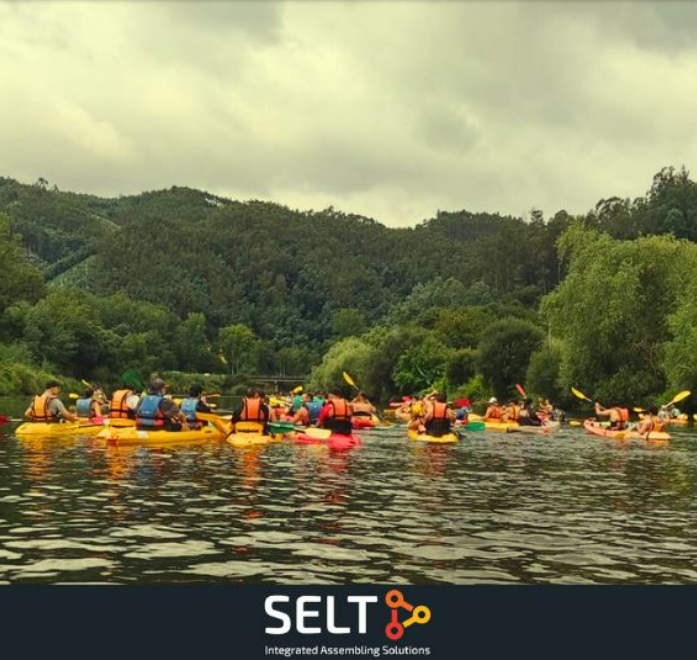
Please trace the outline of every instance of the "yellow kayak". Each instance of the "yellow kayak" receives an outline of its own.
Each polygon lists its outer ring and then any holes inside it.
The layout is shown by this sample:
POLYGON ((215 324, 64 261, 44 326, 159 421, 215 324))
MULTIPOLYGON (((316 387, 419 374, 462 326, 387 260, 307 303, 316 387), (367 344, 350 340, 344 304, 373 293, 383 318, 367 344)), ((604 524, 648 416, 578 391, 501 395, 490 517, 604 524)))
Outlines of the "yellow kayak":
POLYGON ((23 437, 30 437, 45 436, 58 437, 84 435, 92 435, 97 434, 105 428, 104 423, 74 422, 55 423, 35 422, 25 422, 16 428, 13 434, 23 437))
POLYGON ((468 416, 470 421, 484 421, 485 423, 486 430, 500 432, 508 432, 509 429, 514 429, 519 427, 519 423, 511 421, 501 422, 486 421, 481 415, 471 414, 468 416))
POLYGON ((456 434, 452 432, 442 436, 434 436, 424 433, 420 433, 415 429, 410 429, 408 432, 408 436, 410 440, 434 443, 454 443, 460 439, 456 434))
POLYGON ((134 427, 112 428, 106 428, 98 434, 100 438, 106 440, 109 444, 126 445, 149 444, 165 444, 186 443, 210 440, 218 440, 224 438, 224 433, 212 426, 205 426, 200 429, 192 429, 179 431, 151 430, 138 429, 134 427))
POLYGON ((246 447, 265 444, 282 439, 282 435, 271 434, 267 435, 263 435, 263 425, 252 422, 238 422, 235 426, 234 432, 229 434, 226 439, 229 444, 235 447, 246 447))

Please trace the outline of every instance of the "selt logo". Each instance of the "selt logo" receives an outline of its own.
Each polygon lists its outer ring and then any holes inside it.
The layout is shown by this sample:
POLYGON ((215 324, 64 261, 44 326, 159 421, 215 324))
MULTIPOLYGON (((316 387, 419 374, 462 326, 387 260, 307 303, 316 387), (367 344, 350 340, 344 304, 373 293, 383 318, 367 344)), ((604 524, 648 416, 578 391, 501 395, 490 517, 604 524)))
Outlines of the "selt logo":
POLYGON ((415 607, 409 603, 405 601, 402 592, 396 589, 392 589, 386 594, 385 601, 387 605, 391 610, 391 619, 385 628, 385 633, 388 638, 393 641, 399 640, 404 634, 404 629, 415 623, 420 624, 427 624, 431 617, 431 611, 427 606, 421 605, 415 607), (399 622, 399 612, 400 608, 405 610, 412 615, 403 621, 399 622))

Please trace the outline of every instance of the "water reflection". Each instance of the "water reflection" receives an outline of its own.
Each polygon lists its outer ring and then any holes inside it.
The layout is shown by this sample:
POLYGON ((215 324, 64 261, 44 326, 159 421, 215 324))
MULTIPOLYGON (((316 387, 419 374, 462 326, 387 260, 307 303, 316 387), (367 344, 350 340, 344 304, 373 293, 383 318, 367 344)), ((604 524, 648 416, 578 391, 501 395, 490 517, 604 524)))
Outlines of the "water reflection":
POLYGON ((89 438, 20 440, 0 433, 0 582, 190 582, 199 581, 300 583, 391 582, 524 583, 690 582, 697 579, 697 517, 697 456, 691 431, 679 431, 671 443, 619 442, 584 435, 578 430, 564 431, 550 438, 477 433, 453 447, 409 442, 401 428, 365 436, 363 446, 337 453, 324 445, 273 444, 239 449, 220 442, 172 447, 112 447, 89 438))

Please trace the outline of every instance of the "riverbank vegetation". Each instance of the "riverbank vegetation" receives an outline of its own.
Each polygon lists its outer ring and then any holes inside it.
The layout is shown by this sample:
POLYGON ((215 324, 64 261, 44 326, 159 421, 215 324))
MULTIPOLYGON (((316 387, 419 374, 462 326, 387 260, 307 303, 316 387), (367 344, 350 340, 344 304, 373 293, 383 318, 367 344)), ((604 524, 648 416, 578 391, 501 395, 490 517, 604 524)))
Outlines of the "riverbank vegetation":
POLYGON ((534 209, 526 219, 482 213, 442 212, 413 228, 388 228, 371 219, 335 211, 303 212, 264 202, 236 202, 184 187, 111 199, 58 191, 43 179, 31 186, 0 178, 0 393, 35 391, 48 374, 115 387, 126 373, 144 382, 155 372, 167 372, 182 387, 203 373, 227 390, 258 374, 309 376, 309 387, 327 388, 342 383, 341 372, 347 369, 372 398, 384 400, 431 387, 446 387, 452 395, 509 397, 514 383, 563 404, 571 384, 604 401, 648 402, 683 388, 697 389, 697 187, 686 171, 667 168, 657 174, 648 193, 633 200, 614 198, 600 201, 589 213, 574 218, 562 210, 549 217, 534 209))

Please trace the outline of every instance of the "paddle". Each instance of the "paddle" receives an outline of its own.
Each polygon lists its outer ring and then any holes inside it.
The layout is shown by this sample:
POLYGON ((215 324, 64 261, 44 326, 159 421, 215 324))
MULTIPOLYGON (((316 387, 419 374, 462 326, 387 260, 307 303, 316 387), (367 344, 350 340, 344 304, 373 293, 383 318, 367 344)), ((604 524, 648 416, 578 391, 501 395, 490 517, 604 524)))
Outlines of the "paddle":
POLYGON ((574 387, 571 387, 571 390, 574 395, 575 396, 580 399, 588 402, 592 404, 596 403, 579 390, 574 387))
POLYGON ((691 395, 691 390, 684 390, 679 393, 669 402, 664 406, 668 407, 685 399, 691 395))
POLYGON ((345 371, 342 373, 344 379, 349 385, 353 387, 358 391, 360 391, 354 381, 349 374, 345 371))
POLYGON ((515 386, 516 390, 520 393, 523 398, 526 399, 528 398, 526 393, 524 389, 521 384, 516 383, 515 386))
POLYGON ((300 385, 298 386, 292 390, 291 389, 291 394, 295 395, 300 393, 303 391, 303 387, 304 386, 300 385))
POLYGON ((210 422, 216 429, 227 436, 231 431, 231 426, 229 421, 225 420, 218 415, 211 413, 204 413, 196 412, 196 419, 202 421, 210 422))

